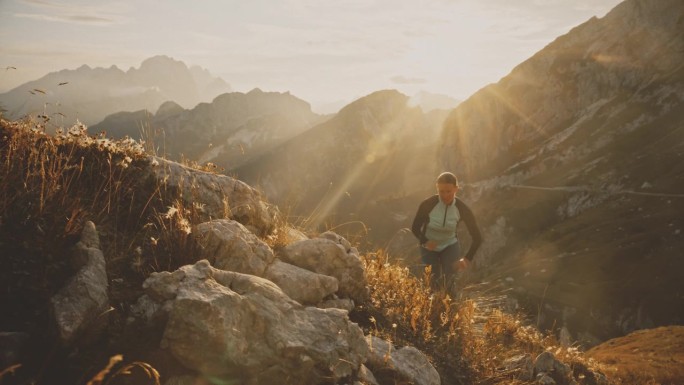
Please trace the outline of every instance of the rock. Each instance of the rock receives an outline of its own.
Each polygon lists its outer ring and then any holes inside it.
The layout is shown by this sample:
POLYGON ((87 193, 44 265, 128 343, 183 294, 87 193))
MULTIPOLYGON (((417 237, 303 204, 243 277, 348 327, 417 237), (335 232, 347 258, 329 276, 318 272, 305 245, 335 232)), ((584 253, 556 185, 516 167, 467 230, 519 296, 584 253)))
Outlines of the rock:
POLYGON ((160 165, 151 168, 152 175, 166 188, 179 189, 186 204, 191 207, 194 202, 201 202, 201 216, 207 220, 219 218, 228 218, 236 220, 245 226, 254 228, 257 235, 267 235, 273 232, 278 214, 277 208, 265 202, 258 191, 241 181, 224 175, 214 174, 192 169, 181 164, 157 157, 151 157, 152 161, 160 165))
POLYGON ((175 272, 153 273, 145 282, 146 296, 150 298, 166 298, 159 307, 168 317, 161 344, 162 348, 168 349, 183 365, 204 375, 223 381, 231 380, 246 384, 317 384, 326 381, 335 382, 356 373, 368 354, 368 348, 361 329, 348 319, 346 311, 305 307, 287 296, 277 285, 263 278, 213 268, 205 259, 193 265, 184 266, 175 272))
POLYGON ((198 225, 192 233, 201 249, 198 259, 206 259, 217 268, 224 270, 231 271, 263 277, 267 266, 274 262, 274 255, 269 246, 252 233, 240 223, 234 220, 224 219, 218 219, 198 225))
POLYGON ((524 354, 516 356, 504 360, 504 365, 505 369, 510 371, 514 370, 519 371, 517 378, 523 381, 530 381, 534 379, 534 366, 532 358, 530 354, 524 354))
POLYGON ((323 309, 330 308, 334 308, 346 310, 350 312, 354 309, 355 305, 353 300, 346 298, 334 298, 336 299, 331 299, 320 302, 316 306, 323 309))
POLYGON ((371 371, 365 365, 361 365, 361 366, 358 373, 358 378, 363 384, 368 385, 379 385, 375 377, 371 371))
POLYGON ((72 258, 76 265, 84 265, 58 293, 51 298, 51 302, 60 340, 67 345, 74 343, 76 338, 83 333, 95 334, 103 329, 107 320, 106 313, 109 308, 108 287, 105 259, 99 247, 99 241, 95 225, 91 222, 86 222, 80 240, 76 245, 72 258))
POLYGON ((548 375, 545 373, 539 373, 536 379, 536 383, 539 385, 556 385, 556 383, 553 378, 548 375))
POLYGON ((440 376, 424 354, 414 347, 404 347, 396 351, 391 343, 374 336, 366 336, 370 353, 366 363, 376 376, 380 378, 380 383, 387 383, 406 382, 418 385, 437 385, 441 384, 440 376))
POLYGON ((296 242, 281 249, 278 255, 283 261, 308 270, 337 278, 339 282, 338 296, 351 298, 358 303, 364 302, 368 295, 368 291, 364 274, 364 269, 357 251, 353 248, 346 249, 344 244, 325 238, 317 238, 296 242))
POLYGON ((351 251, 352 247, 350 242, 343 237, 331 231, 327 231, 321 234, 320 234, 318 238, 328 239, 332 241, 341 245, 348 254, 351 251))
POLYGON ((565 384, 572 384, 575 380, 571 377, 572 373, 571 368, 566 364, 556 359, 552 352, 546 351, 537 356, 534 365, 534 371, 538 379, 540 374, 545 374, 553 378, 554 383, 565 384))
POLYGON ((285 231, 286 235, 286 239, 289 241, 288 244, 303 240, 309 239, 303 232, 288 225, 285 226, 280 228, 279 231, 285 231))
POLYGON ((312 272, 284 262, 277 260, 270 265, 263 276, 277 285, 292 299, 302 304, 313 305, 321 302, 324 298, 338 291, 338 281, 336 278, 312 272))

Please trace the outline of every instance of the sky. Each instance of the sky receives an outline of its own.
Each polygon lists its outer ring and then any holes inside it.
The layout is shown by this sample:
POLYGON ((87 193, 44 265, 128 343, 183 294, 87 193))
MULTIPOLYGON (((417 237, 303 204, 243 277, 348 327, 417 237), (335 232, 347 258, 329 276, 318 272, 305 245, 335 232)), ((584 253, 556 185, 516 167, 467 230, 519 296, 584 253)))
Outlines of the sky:
POLYGON ((246 92, 256 87, 266 91, 288 92, 310 103, 315 111, 322 112, 333 105, 342 105, 378 90, 395 89, 410 96, 422 91, 446 95, 462 101, 487 84, 496 82, 515 67, 561 35, 594 16, 602 17, 621 0, 218 0, 137 0, 133 1, 67 0, 0 0, 0 92, 5 92, 23 83, 62 69, 75 69, 84 64, 94 67, 116 66, 125 70, 154 55, 166 55, 190 65, 198 65, 223 78, 235 91, 246 92))

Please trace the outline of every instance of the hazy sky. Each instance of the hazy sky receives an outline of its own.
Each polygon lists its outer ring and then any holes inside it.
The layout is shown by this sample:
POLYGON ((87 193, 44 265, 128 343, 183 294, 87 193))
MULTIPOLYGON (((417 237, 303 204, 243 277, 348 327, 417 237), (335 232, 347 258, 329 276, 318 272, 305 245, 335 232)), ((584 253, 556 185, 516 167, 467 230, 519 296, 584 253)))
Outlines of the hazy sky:
POLYGON ((59 69, 74 69, 85 63, 93 67, 117 65, 121 70, 136 67, 147 57, 164 54, 191 65, 199 65, 222 77, 237 91, 246 92, 257 86, 265 91, 287 91, 311 103, 315 109, 339 101, 348 102, 377 90, 394 88, 410 96, 422 90, 464 99, 488 83, 496 82, 518 64, 570 29, 594 16, 602 17, 621 0, 225 0, 167 1, 145 0, 128 1, 68 0, 0 0, 0 93, 59 69), (4 70, 11 65, 17 70, 4 70))

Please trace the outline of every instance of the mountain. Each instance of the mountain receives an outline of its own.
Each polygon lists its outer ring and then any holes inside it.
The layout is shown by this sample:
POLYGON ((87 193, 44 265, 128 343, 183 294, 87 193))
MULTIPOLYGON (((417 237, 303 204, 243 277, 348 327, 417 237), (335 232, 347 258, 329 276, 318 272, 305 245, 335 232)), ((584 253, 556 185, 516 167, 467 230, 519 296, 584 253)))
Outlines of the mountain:
POLYGON ((340 223, 362 222, 375 230, 374 238, 381 239, 391 235, 382 233, 396 228, 398 206, 391 203, 432 185, 436 164, 437 140, 446 111, 437 111, 426 114, 419 108, 409 106, 409 97, 394 90, 385 90, 376 92, 352 102, 330 119, 293 138, 270 152, 230 171, 248 183, 258 185, 271 201, 291 210, 291 214, 306 217, 309 225, 316 226, 329 221, 340 223))
POLYGON ((84 65, 74 70, 63 70, 51 73, 37 80, 26 83, 10 91, 0 95, 0 104, 7 111, 6 116, 10 118, 19 118, 29 114, 44 114, 55 120, 58 124, 69 125, 78 120, 88 125, 97 123, 110 114, 120 111, 155 110, 165 101, 172 100, 186 108, 191 108, 200 102, 212 100, 217 95, 230 91, 230 86, 220 78, 212 76, 208 71, 195 66, 188 68, 185 63, 166 56, 155 56, 142 62, 140 68, 131 68, 125 72, 115 66, 108 68, 94 68, 84 65))
POLYGON ((185 109, 173 102, 164 102, 154 114, 146 109, 133 112, 119 112, 108 116, 101 122, 89 128, 94 132, 106 131, 108 137, 119 138, 126 136, 145 140, 149 146, 154 146, 157 152, 166 154, 169 158, 179 160, 183 157, 203 163, 210 162, 227 169, 236 167, 269 150, 288 139, 293 137, 323 120, 325 116, 314 114, 308 103, 288 93, 264 92, 257 88, 245 94, 237 92, 221 94, 210 103, 201 103, 192 109, 185 109))
POLYGON ((545 328, 565 328, 574 339, 590 344, 642 328, 684 323, 684 284, 682 280, 684 233, 684 3, 678 0, 649 1, 629 0, 617 6, 603 18, 594 18, 562 35, 498 82, 482 89, 452 111, 444 125, 439 151, 442 165, 460 175, 467 185, 463 196, 472 203, 485 234, 486 245, 477 258, 489 281, 498 280, 511 288, 545 328))
POLYGON ((421 91, 411 97, 410 104, 413 105, 420 106, 424 111, 428 112, 437 109, 443 109, 450 110, 458 106, 461 101, 447 95, 431 93, 425 91, 421 91))

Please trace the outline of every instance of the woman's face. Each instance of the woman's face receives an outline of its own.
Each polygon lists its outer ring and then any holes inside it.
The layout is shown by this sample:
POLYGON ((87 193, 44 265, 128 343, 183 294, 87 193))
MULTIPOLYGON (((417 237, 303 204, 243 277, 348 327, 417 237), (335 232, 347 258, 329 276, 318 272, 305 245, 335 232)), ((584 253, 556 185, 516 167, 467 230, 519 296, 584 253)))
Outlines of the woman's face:
POLYGON ((446 204, 451 204, 459 188, 458 186, 450 183, 437 183, 437 189, 440 199, 446 204))

